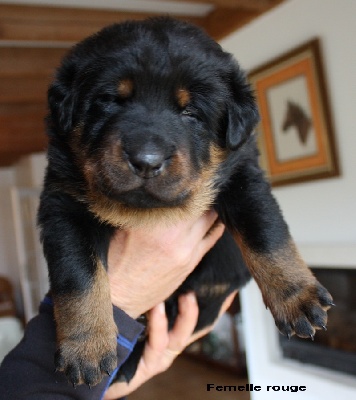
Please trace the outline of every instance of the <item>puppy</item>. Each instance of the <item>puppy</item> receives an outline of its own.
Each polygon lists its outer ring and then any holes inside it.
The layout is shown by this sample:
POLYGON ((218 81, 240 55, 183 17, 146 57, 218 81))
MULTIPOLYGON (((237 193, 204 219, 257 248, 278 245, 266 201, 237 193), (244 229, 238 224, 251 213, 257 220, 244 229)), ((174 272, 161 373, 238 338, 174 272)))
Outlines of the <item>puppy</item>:
MULTIPOLYGON (((244 74, 232 57, 197 27, 168 18, 157 18, 139 22, 129 22, 108 27, 75 46, 64 59, 49 90, 49 115, 47 119, 49 140, 48 164, 38 217, 45 256, 48 264, 57 333, 56 367, 65 372, 72 383, 94 385, 115 368, 117 329, 113 320, 109 289, 106 273, 108 245, 114 230, 163 223, 173 224, 180 219, 197 216, 214 206, 228 231, 167 303, 167 313, 172 326, 177 313, 177 295, 194 289, 197 295, 200 313, 197 329, 201 329, 215 319, 226 296, 247 282, 250 273, 256 281, 281 333, 290 336, 313 337, 316 329, 324 328, 327 320, 326 310, 332 305, 332 297, 318 282, 300 257, 266 179, 258 164, 258 154, 253 130, 259 118, 253 94, 244 74)), ((123 369, 128 380, 133 375, 139 350, 123 369)))

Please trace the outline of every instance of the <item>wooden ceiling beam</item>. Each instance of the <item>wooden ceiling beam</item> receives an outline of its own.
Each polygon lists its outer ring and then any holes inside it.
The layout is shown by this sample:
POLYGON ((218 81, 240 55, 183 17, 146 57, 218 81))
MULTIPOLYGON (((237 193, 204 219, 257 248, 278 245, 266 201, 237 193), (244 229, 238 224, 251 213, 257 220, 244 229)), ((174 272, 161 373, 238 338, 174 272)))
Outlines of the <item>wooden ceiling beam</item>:
POLYGON ((46 115, 46 103, 30 103, 26 104, 23 103, 19 104, 0 104, 0 153, 19 153, 24 154, 32 152, 41 151, 45 149, 47 141, 45 134, 45 128, 44 119, 46 115))
MULTIPOLYGON (((259 10, 261 11, 268 7, 274 0, 180 0, 181 2, 192 3, 190 2, 199 3, 212 5, 218 8, 241 9, 255 10, 259 10)), ((167 1, 177 1, 175 0, 164 0, 167 1)))
POLYGON ((40 74, 32 74, 28 73, 18 74, 5 74, 0 72, 0 104, 11 103, 33 103, 46 102, 46 95, 49 84, 51 81, 51 75, 46 73, 40 74))
POLYGON ((1 19, 15 22, 19 20, 24 20, 35 23, 42 21, 47 21, 51 23, 68 22, 86 23, 89 25, 93 23, 114 23, 121 20, 130 18, 143 18, 148 15, 158 15, 158 12, 154 13, 117 10, 109 10, 74 7, 66 7, 54 6, 2 4, 0 7, 1 13, 1 19))
POLYGON ((220 40, 226 36, 239 29, 250 22, 255 19, 264 12, 268 11, 286 0, 269 0, 263 10, 251 8, 250 9, 244 8, 237 8, 235 9, 219 7, 214 10, 208 15, 205 18, 202 25, 209 35, 211 36, 216 40, 220 40))
POLYGON ((252 20, 257 16, 255 11, 238 10, 224 9, 218 8, 208 15, 205 20, 203 26, 207 33, 211 36, 216 40, 219 40, 246 24, 252 20))
POLYGON ((63 48, 49 47, 26 47, 26 44, 16 47, 1 47, 1 40, 0 42, 0 73, 5 74, 52 74, 54 70, 58 65, 64 54, 68 51, 68 47, 63 48))
MULTIPOLYGON (((45 150, 47 143, 44 121, 46 113, 46 97, 47 87, 60 60, 71 45, 107 25, 129 19, 143 19, 149 16, 159 15, 159 13, 147 13, 69 8, 0 4, 0 166, 10 165, 24 155, 45 150)), ((218 40, 285 0, 193 0, 191 1, 215 5, 213 9, 208 15, 200 17, 177 17, 203 27, 214 39, 218 40)))
MULTIPOLYGON (((112 23, 119 22, 129 19, 142 19, 152 16, 161 15, 157 13, 145 13, 122 11, 94 10, 90 9, 16 5, 4 5, 0 6, 0 40, 56 42, 63 42, 74 43, 112 23)), ((275 6, 285 0, 196 0, 203 3, 212 3, 215 7, 212 12, 205 16, 200 17, 182 16, 176 17, 203 27, 214 39, 219 40, 225 35, 246 24, 253 18, 275 6)), ((182 0, 188 2, 190 0, 182 0)))
MULTIPOLYGON (((78 8, 70 8, 18 5, 0 5, 0 40, 15 40, 57 42, 77 42, 90 35, 96 32, 105 26, 131 19, 137 20, 160 15, 160 13, 143 13, 138 12, 97 10, 78 8)), ((200 24, 201 18, 197 17, 181 17, 177 17, 191 22, 200 24)))
POLYGON ((0 168, 3 167, 7 167, 12 165, 19 161, 21 158, 22 157, 28 154, 27 152, 25 153, 16 153, 14 152, 10 153, 6 152, 2 152, 0 148, 0 168))

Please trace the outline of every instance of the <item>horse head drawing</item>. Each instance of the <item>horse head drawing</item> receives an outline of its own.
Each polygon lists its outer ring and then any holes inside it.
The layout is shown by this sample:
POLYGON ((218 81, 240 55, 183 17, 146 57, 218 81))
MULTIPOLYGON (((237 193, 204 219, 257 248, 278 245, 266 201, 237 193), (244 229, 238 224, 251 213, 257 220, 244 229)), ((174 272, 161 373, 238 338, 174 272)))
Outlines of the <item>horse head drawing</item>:
POLYGON ((284 133, 288 133, 288 129, 291 127, 295 127, 297 129, 298 137, 301 143, 305 146, 312 124, 311 120, 301 106, 294 102, 289 100, 287 103, 287 111, 282 125, 282 129, 284 133))

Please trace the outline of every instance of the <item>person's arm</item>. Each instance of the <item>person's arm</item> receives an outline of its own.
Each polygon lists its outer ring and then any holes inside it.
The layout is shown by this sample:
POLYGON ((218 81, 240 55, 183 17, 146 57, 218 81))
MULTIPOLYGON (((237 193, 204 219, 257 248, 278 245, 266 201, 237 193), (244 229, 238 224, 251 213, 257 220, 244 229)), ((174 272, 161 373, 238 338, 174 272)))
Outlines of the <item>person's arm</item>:
MULTIPOLYGON (((23 400, 42 400, 93 399, 100 400, 109 384, 110 376, 104 377, 101 383, 91 389, 84 384, 74 388, 69 384, 64 374, 54 371, 54 356, 56 348, 55 329, 52 300, 47 296, 40 307, 39 315, 30 321, 26 328, 24 337, 17 347, 5 357, 0 369, 0 399, 23 400)), ((133 347, 136 343, 138 337, 143 330, 143 326, 119 309, 114 307, 114 320, 120 328, 120 333, 118 337, 118 366, 122 365, 131 352, 133 347)))
MULTIPOLYGON (((119 327, 118 348, 118 362, 120 367, 130 353, 143 327, 133 319, 149 310, 169 296, 195 267, 203 256, 215 243, 222 234, 223 227, 216 228, 207 235, 216 218, 216 214, 210 212, 195 221, 186 221, 173 228, 162 228, 144 232, 140 231, 119 231, 110 245, 109 254, 109 276, 115 320, 119 327)), ((30 322, 26 328, 24 339, 6 358, 0 368, 0 398, 15 400, 66 400, 73 399, 98 400, 103 395, 111 378, 105 376, 100 384, 90 389, 83 384, 74 389, 69 385, 63 373, 54 371, 55 337, 55 327, 52 306, 48 304, 42 304, 40 314, 30 322)))

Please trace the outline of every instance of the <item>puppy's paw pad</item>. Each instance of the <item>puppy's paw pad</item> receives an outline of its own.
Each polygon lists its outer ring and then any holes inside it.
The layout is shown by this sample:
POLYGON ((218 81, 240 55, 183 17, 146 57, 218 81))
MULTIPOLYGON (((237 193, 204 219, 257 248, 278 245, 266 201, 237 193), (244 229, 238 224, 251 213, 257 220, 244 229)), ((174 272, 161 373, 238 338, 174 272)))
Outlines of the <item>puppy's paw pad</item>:
POLYGON ((298 293, 294 293, 290 298, 281 302, 277 308, 275 304, 272 308, 275 316, 276 325, 280 332, 290 338, 294 334, 302 338, 314 338, 315 331, 319 329, 326 329, 327 319, 327 310, 334 304, 331 296, 328 292, 319 282, 315 281, 315 283, 310 285, 300 286, 298 293))
POLYGON ((69 340, 67 341, 62 341, 56 353, 55 360, 56 370, 63 371, 74 387, 80 384, 85 384, 91 387, 96 385, 102 380, 103 376, 111 375, 117 366, 116 340, 109 346, 107 341, 103 347, 104 342, 101 337, 98 341, 94 339, 90 341, 94 345, 90 345, 87 340, 82 342, 69 340))

